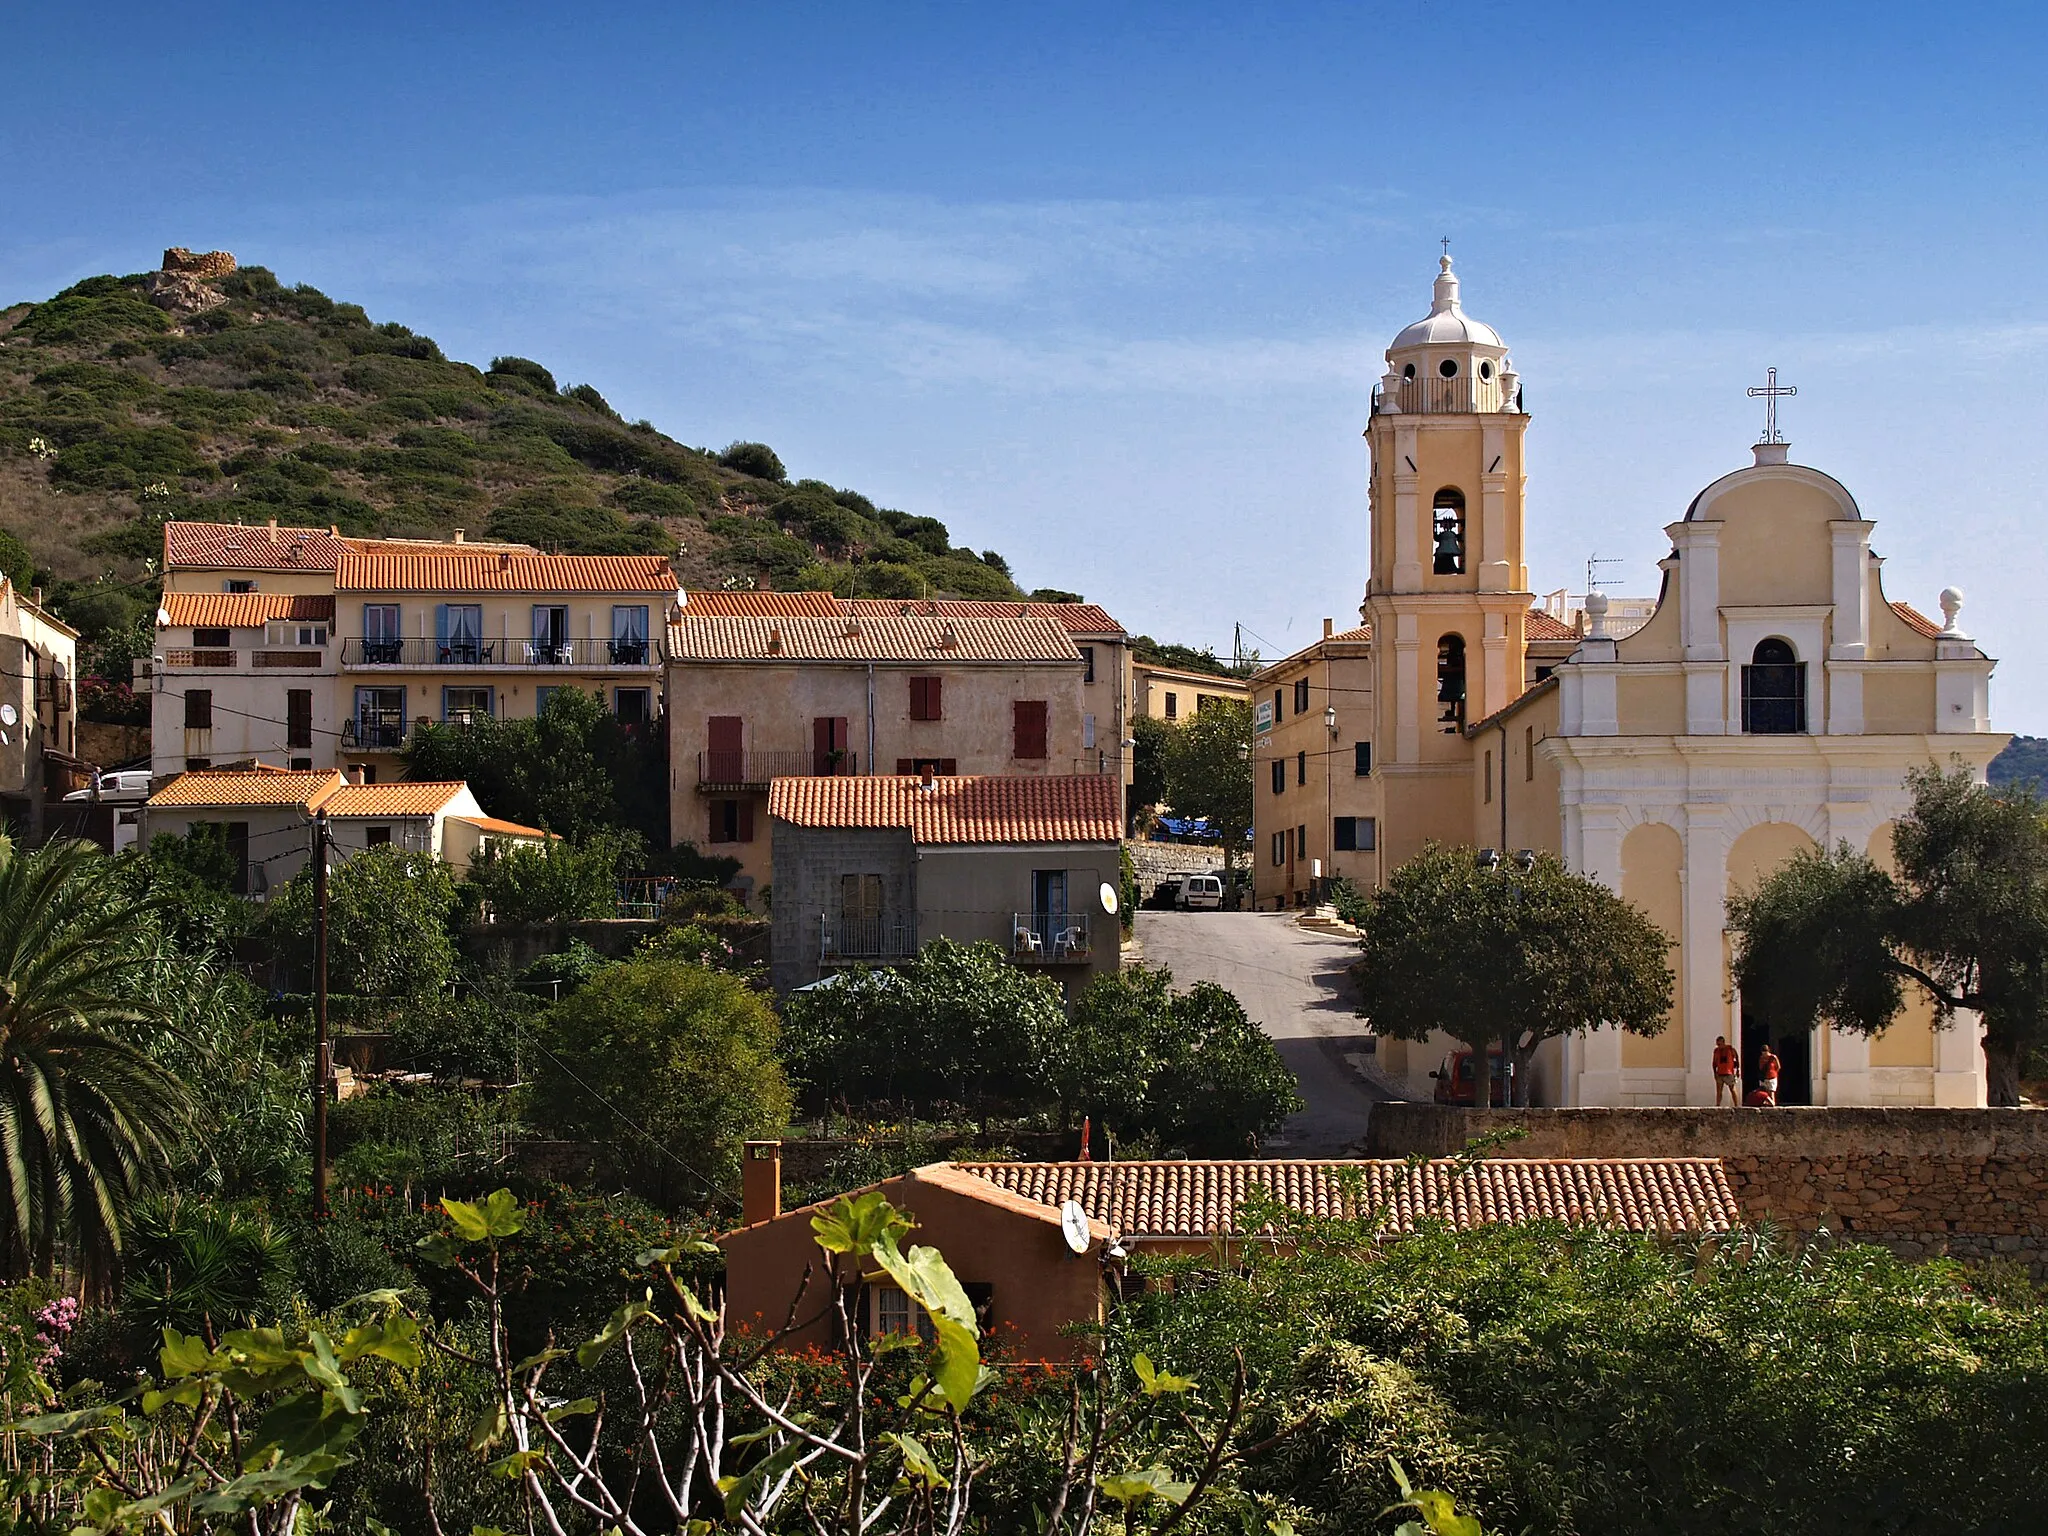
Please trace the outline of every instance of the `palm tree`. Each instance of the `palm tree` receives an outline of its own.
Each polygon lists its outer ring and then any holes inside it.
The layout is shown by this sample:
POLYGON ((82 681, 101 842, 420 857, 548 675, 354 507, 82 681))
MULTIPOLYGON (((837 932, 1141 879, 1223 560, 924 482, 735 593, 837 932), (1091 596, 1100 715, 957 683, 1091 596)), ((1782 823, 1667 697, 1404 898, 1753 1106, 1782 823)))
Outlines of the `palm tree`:
POLYGON ((61 1260, 74 1268, 90 1287, 109 1284, 134 1202, 158 1183, 189 1120, 190 1100, 181 1082, 145 1051, 142 1037, 165 1023, 136 980, 147 964, 144 943, 156 919, 152 903, 121 889, 99 849, 81 842, 55 842, 25 853, 0 836, 0 1268, 11 1274, 50 1274, 61 1260))

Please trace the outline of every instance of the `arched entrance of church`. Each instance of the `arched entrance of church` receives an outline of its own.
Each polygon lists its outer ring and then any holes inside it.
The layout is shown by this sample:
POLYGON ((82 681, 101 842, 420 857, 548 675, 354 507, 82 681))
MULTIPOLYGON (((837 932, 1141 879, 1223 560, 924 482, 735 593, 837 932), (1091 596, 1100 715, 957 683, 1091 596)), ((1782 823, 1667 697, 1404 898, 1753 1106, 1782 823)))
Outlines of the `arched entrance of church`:
MULTIPOLYGON (((1787 1028, 1783 1021, 1765 1019, 1744 1000, 1739 1013, 1744 1096, 1759 1085, 1758 1063, 1768 1042, 1780 1059, 1778 1101, 1779 1105, 1811 1105, 1814 1101, 1814 1031, 1809 1028, 1787 1028)), ((1814 841, 1802 828, 1788 823, 1764 822, 1748 828, 1731 845, 1727 861, 1728 893, 1754 890, 1761 880, 1797 854, 1814 849, 1814 841)))

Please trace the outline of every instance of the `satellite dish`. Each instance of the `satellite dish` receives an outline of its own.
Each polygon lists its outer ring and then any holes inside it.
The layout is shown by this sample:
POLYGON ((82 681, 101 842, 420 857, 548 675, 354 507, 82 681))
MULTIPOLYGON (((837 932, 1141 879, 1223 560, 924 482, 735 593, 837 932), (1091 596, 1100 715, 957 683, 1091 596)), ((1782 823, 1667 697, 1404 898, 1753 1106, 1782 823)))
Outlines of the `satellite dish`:
POLYGON ((1077 1254, 1084 1254, 1087 1250, 1090 1238, 1089 1221, 1084 1209, 1077 1201, 1069 1200, 1060 1206, 1060 1219, 1063 1236, 1070 1249, 1077 1254))
POLYGON ((17 723, 19 718, 16 707, 12 703, 0 704, 0 725, 11 727, 17 723))
POLYGON ((1105 914, 1113 916, 1117 913, 1119 904, 1117 890, 1111 883, 1103 882, 1099 889, 1099 900, 1105 914))

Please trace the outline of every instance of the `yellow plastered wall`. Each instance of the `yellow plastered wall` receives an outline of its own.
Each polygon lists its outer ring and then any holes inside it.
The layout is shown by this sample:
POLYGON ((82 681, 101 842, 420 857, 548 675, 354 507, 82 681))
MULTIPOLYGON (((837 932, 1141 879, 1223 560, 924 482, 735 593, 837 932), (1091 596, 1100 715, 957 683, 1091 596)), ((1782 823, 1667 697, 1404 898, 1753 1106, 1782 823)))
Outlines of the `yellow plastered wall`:
MULTIPOLYGON (((1670 825, 1648 822, 1633 828, 1622 842, 1623 898, 1637 906, 1670 937, 1668 960, 1675 975, 1680 971, 1680 941, 1683 925, 1682 877, 1683 847, 1678 833, 1670 825)), ((1622 1035, 1623 1067, 1683 1068, 1686 1061, 1686 1027, 1681 1013, 1675 1011, 1663 1032, 1653 1037, 1622 1035)))
MULTIPOLYGON (((1908 985, 1905 1010, 1895 1022, 1872 1041, 1870 1053, 1872 1067, 1931 1067, 1935 1066, 1935 1014, 1933 1004, 1922 989, 1908 985)), ((1873 833, 1868 849, 1870 858, 1889 873, 1897 874, 1893 843, 1894 822, 1886 822, 1873 833)))
POLYGON ((1682 735, 1686 733, 1685 702, 1686 681, 1681 675, 1636 676, 1623 675, 1616 680, 1618 721, 1621 735, 1682 735))

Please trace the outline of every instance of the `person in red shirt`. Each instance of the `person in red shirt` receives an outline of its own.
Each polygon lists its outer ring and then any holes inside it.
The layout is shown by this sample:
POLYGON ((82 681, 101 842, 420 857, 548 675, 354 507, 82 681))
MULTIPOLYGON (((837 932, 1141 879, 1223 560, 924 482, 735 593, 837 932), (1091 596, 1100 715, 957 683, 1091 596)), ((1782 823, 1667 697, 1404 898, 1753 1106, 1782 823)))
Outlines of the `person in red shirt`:
POLYGON ((1758 1066, 1759 1090, 1766 1095, 1770 1105, 1776 1107, 1779 1082, 1780 1060, 1767 1044, 1763 1047, 1758 1066))
POLYGON ((1739 1107, 1742 1103, 1739 1052, 1727 1042, 1725 1036, 1717 1036, 1712 1062, 1713 1072, 1716 1082, 1716 1107, 1720 1106, 1725 1091, 1730 1107, 1739 1107))

